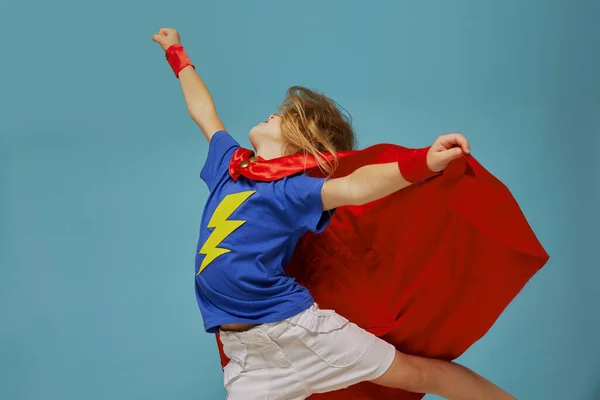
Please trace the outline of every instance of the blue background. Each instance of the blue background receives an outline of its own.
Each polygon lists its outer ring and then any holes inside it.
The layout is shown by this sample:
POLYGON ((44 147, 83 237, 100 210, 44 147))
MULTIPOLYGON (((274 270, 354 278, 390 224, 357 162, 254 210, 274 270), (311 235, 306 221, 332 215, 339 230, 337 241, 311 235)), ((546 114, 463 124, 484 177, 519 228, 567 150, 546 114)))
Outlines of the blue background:
POLYGON ((223 399, 222 378, 213 337, 204 333, 193 294, 193 262, 200 216, 207 191, 198 176, 208 146, 186 112, 179 87, 152 35, 162 26, 179 28, 186 48, 211 89, 226 127, 246 145, 248 129, 274 111, 289 85, 300 84, 326 92, 352 113, 362 147, 381 141, 411 146, 427 146, 440 134, 459 130, 469 137, 475 157, 509 186, 552 259, 500 318, 489 333, 459 360, 525 400, 588 400, 600 398, 599 224, 600 183, 600 79, 598 1, 382 1, 373 3, 344 1, 125 1, 1 1, 2 53, 0 74, 0 399, 223 399))

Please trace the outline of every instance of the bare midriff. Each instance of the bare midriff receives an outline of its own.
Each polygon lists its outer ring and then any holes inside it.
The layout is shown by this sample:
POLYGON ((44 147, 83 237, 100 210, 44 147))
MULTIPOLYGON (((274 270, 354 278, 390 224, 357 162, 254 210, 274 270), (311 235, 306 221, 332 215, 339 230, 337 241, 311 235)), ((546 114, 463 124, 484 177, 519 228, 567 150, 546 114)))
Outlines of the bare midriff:
POLYGON ((248 324, 242 323, 240 324, 224 324, 220 326, 220 329, 224 331, 228 331, 241 332, 247 331, 259 325, 260 324, 248 324))

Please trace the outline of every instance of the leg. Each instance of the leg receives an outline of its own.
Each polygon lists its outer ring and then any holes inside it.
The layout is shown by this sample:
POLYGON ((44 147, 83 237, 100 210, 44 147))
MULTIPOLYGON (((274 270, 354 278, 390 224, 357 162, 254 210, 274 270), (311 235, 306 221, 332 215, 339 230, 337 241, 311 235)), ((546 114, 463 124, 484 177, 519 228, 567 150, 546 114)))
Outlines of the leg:
POLYGON ((397 352, 394 360, 389 369, 380 377, 372 382, 379 385, 406 390, 411 392, 435 394, 453 400, 515 400, 514 397, 479 375, 468 369, 455 363, 439 360, 407 355, 397 352))
POLYGON ((221 332, 221 339, 225 353, 230 359, 229 363, 223 369, 224 384, 228 400, 263 400, 267 399, 304 400, 309 396, 305 386, 298 376, 296 369, 286 358, 281 349, 269 336, 270 331, 274 331, 286 329, 285 325, 275 323, 270 325, 266 324, 244 332, 221 332))

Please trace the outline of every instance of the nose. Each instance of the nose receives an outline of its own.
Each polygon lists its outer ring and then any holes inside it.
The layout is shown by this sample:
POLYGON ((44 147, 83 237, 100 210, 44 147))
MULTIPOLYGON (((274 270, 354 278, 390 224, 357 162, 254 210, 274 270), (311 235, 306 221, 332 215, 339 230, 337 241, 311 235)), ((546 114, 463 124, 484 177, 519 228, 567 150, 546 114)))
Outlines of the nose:
POLYGON ((267 123, 272 120, 280 116, 277 114, 271 114, 265 122, 266 123, 267 123))

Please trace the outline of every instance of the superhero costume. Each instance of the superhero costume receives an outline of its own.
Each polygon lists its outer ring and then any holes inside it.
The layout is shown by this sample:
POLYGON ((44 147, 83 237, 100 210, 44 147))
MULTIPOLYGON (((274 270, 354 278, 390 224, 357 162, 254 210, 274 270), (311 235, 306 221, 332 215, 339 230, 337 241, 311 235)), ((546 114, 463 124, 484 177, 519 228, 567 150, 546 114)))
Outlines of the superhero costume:
MULTIPOLYGON (((383 338, 405 353, 450 360, 459 356, 487 332, 505 308, 549 258, 530 227, 510 191, 470 155, 450 164, 441 175, 404 189, 378 201, 359 207, 342 207, 337 210, 326 229, 321 234, 308 233, 301 238, 286 269, 287 274, 305 286, 322 307, 331 308, 374 334, 383 338)), ((251 180, 267 182, 281 179, 305 171, 314 176, 321 176, 314 159, 304 156, 293 156, 267 161, 254 157, 252 151, 239 148, 232 156, 229 171, 234 180, 242 175, 251 180)), ((355 152, 343 152, 334 177, 345 176, 363 165, 408 160, 418 151, 386 144, 355 152)), ((419 399, 423 396, 385 388, 368 383, 362 383, 341 391, 311 396, 316 399, 419 399)), ((176 77, 182 69, 192 64, 181 45, 172 45, 165 53, 176 77)), ((223 367, 228 362, 217 339, 223 367)))
POLYGON ((211 333, 218 332, 220 325, 236 323, 262 324, 284 320, 305 311, 315 303, 309 291, 284 272, 284 267, 289 263, 299 239, 307 232, 322 232, 330 220, 331 213, 323 212, 321 196, 325 179, 301 174, 269 182, 244 179, 235 181, 229 174, 230 159, 241 145, 224 130, 215 133, 210 141, 207 158, 200 174, 210 191, 202 216, 196 258, 195 291, 198 305, 202 313, 205 330, 211 333))
MULTIPOLYGON (((300 239, 285 272, 308 289, 321 308, 330 308, 372 333, 391 343, 404 353, 449 360, 457 358, 488 331, 503 311, 531 278, 549 259, 509 189, 469 155, 450 163, 442 174, 399 191, 385 198, 365 205, 338 208, 324 231, 318 234, 309 232, 300 239)), ((247 149, 238 148, 232 156, 228 171, 233 179, 245 178, 257 181, 274 181, 302 172, 318 177, 323 175, 310 156, 298 155, 263 161, 247 149)), ((389 144, 380 144, 363 150, 339 153, 339 165, 333 177, 345 176, 364 165, 393 162, 411 157, 417 150, 389 144)), ((379 399, 421 399, 423 395, 385 388, 366 382, 340 391, 310 396, 315 399, 345 399, 356 400, 379 399)), ((223 367, 228 362, 217 339, 223 367)))

